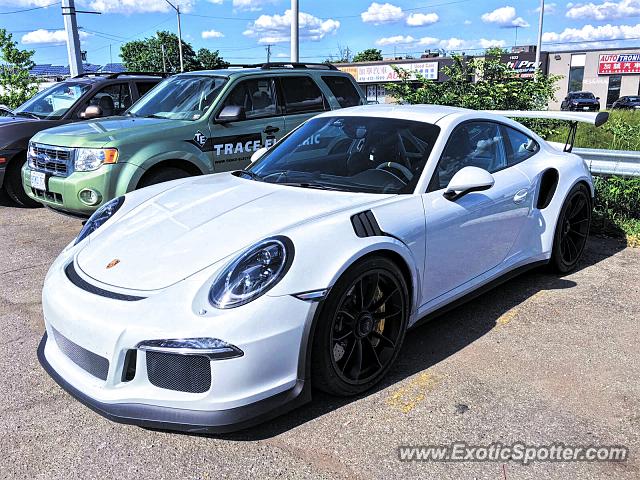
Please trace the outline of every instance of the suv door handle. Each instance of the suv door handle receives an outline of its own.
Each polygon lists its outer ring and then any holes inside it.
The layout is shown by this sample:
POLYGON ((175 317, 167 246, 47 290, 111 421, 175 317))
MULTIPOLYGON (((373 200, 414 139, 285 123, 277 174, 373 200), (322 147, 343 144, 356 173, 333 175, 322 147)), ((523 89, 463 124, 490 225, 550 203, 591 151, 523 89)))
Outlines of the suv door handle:
POLYGON ((271 135, 277 133, 280 129, 280 128, 269 125, 263 131, 264 134, 271 135))
POLYGON ((523 202, 525 201, 528 194, 528 190, 526 189, 521 189, 523 190, 519 190, 514 196, 513 199, 514 203, 518 204, 523 202))

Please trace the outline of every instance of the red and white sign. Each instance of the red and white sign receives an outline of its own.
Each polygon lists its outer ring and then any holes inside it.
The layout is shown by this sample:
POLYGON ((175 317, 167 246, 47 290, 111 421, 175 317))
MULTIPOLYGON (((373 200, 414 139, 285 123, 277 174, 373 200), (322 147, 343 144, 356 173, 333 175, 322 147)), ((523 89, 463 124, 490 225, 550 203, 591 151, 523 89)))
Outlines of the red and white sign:
POLYGON ((598 74, 602 75, 621 74, 640 74, 640 53, 632 54, 624 54, 601 54, 599 57, 599 63, 598 74))

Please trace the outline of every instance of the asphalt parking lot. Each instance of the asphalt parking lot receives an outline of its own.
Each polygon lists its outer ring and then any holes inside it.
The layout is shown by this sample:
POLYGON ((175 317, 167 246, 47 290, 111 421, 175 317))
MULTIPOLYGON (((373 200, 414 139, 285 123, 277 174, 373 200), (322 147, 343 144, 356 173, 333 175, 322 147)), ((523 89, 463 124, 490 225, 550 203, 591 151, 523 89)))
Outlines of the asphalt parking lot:
POLYGON ((295 478, 582 479, 640 479, 640 328, 640 249, 626 248, 622 241, 591 237, 579 271, 563 278, 540 272, 528 273, 409 333, 397 365, 380 388, 356 399, 339 399, 316 393, 311 404, 251 430, 223 436, 196 436, 155 431, 112 423, 73 400, 46 375, 36 360, 36 348, 43 331, 40 300, 42 282, 49 264, 80 229, 80 222, 43 209, 20 209, 0 204, 0 326, 2 333, 0 355, 0 478, 185 478, 192 479, 266 477, 295 478), (398 445, 445 445, 457 441, 480 445, 521 442, 530 444, 625 445, 631 450, 629 461, 618 463, 536 463, 526 466, 511 462, 411 463, 398 461, 398 445))

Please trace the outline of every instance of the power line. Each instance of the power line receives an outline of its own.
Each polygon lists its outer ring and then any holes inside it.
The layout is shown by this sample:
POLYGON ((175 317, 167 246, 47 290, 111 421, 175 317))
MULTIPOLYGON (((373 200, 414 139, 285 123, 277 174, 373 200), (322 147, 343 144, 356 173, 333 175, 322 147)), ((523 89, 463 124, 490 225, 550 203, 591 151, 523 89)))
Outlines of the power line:
POLYGON ((27 9, 23 9, 14 11, 6 12, 0 12, 0 15, 4 15, 21 13, 26 12, 42 9, 61 4, 61 2, 56 2, 54 3, 42 6, 29 8, 27 9))

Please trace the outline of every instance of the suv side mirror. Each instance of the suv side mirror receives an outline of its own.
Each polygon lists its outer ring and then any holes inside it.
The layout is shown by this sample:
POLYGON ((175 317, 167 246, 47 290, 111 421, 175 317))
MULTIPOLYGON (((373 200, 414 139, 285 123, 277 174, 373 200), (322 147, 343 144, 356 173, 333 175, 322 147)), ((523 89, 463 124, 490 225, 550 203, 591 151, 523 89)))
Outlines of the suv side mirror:
POLYGON ((217 116, 216 121, 223 124, 232 122, 245 120, 246 116, 244 107, 238 106, 225 106, 222 110, 217 116))
POLYGON ((599 101, 600 99, 600 97, 596 97, 596 100, 599 101))
POLYGON ((89 105, 85 110, 85 111, 80 114, 80 117, 84 119, 91 119, 101 117, 103 114, 102 108, 96 105, 89 105))
POLYGON ((454 201, 468 193, 486 190, 490 188, 494 185, 495 181, 492 175, 487 171, 478 167, 468 166, 458 171, 451 179, 443 196, 449 200, 454 201))

